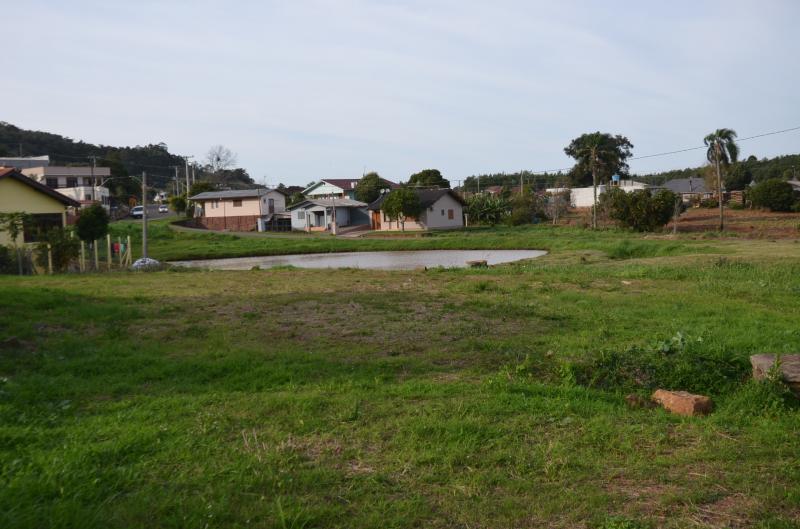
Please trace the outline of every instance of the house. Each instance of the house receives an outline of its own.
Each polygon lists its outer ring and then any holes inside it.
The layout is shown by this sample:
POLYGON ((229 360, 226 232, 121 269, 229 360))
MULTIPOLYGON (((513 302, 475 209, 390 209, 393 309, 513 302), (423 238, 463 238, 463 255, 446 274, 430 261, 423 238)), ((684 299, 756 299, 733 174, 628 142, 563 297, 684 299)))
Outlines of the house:
POLYGON ((15 168, 19 170, 36 167, 49 167, 50 159, 48 155, 43 156, 29 157, 0 157, 0 167, 8 167, 15 168))
MULTIPOLYGON (((23 233, 17 243, 26 243, 37 242, 39 234, 53 227, 65 227, 67 223, 67 207, 77 208, 81 205, 76 201, 23 175, 20 171, 14 168, 0 168, 0 213, 24 212, 29 215, 30 221, 24 227, 23 233)), ((0 232, 0 245, 6 245, 15 243, 6 232, 0 232)))
MULTIPOLYGON (((591 207, 594 203, 594 189, 591 185, 587 187, 573 188, 547 188, 545 193, 556 194, 561 193, 569 189, 570 191, 570 205, 574 208, 586 208, 591 207)), ((623 190, 629 193, 638 190, 648 189, 648 185, 644 183, 632 180, 626 180, 620 179, 615 175, 609 184, 601 184, 597 186, 597 195, 598 199, 607 189, 618 188, 623 190)))
POLYGON ((346 226, 369 225, 369 217, 366 211, 367 203, 345 198, 330 198, 314 199, 308 198, 288 208, 291 214, 291 224, 292 230, 305 231, 332 231, 334 222, 337 228, 346 226))
POLYGON ((239 190, 211 191, 200 193, 189 198, 198 205, 199 213, 192 221, 195 226, 213 230, 250 231, 258 230, 260 223, 262 229, 269 229, 268 226, 277 226, 285 211, 285 195, 276 189, 256 188, 257 189, 239 190))
POLYGON ((100 203, 107 208, 110 208, 110 194, 108 188, 102 185, 105 180, 109 179, 111 175, 110 168, 106 167, 76 166, 47 166, 41 166, 24 168, 20 171, 30 178, 78 202, 83 206, 89 205, 96 202, 100 203))
MULTIPOLYGON (((355 189, 360 179, 323 179, 304 189, 301 193, 308 198, 346 198, 352 200, 356 200, 355 193, 355 189)), ((396 183, 383 179, 380 180, 385 184, 385 189, 394 189, 400 186, 396 183)))
POLYGON ((692 202, 712 198, 715 194, 713 190, 707 189, 704 178, 691 177, 687 178, 672 179, 665 182, 662 187, 677 194, 681 195, 683 202, 692 202))
POLYGON ((464 203, 462 198, 451 189, 419 189, 414 191, 418 195, 422 211, 417 219, 407 218, 402 226, 399 221, 392 221, 382 208, 383 203, 390 193, 383 194, 368 207, 371 213, 371 226, 373 230, 392 231, 403 229, 410 230, 449 229, 464 227, 464 203))

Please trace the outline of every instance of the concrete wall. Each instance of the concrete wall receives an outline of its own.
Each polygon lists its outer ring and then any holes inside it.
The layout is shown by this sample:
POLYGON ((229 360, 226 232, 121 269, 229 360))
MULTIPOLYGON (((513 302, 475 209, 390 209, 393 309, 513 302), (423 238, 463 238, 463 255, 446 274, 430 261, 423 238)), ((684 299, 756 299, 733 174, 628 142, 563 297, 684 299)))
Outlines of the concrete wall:
MULTIPOLYGON (((22 183, 10 178, 0 179, 0 213, 23 212, 30 214, 62 214, 62 225, 66 224, 65 206, 57 200, 22 183)), ((11 239, 6 232, 0 232, 0 245, 12 244, 11 239)), ((17 242, 22 244, 22 235, 17 242)))

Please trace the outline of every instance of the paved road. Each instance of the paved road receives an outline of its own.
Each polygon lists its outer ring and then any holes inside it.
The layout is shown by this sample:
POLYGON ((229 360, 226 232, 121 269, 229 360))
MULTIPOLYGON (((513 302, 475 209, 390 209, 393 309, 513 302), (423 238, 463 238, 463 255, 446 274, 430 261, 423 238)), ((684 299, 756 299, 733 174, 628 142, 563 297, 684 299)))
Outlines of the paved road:
MULTIPOLYGON (((149 204, 147 207, 147 212, 148 220, 152 220, 164 218, 169 217, 174 217, 177 215, 171 210, 166 213, 158 213, 158 205, 154 204, 149 204)), ((130 215, 119 220, 139 220, 138 218, 134 219, 130 215)))

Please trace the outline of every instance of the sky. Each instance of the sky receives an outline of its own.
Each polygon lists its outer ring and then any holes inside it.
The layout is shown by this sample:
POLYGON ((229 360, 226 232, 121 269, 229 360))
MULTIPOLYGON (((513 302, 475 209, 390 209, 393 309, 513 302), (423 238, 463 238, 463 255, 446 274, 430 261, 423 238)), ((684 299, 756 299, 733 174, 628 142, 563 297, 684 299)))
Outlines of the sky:
MULTIPOLYGON (((397 182, 424 168, 439 168, 453 183, 478 173, 553 170, 572 166, 562 149, 575 137, 596 130, 628 136, 638 156, 698 146, 706 134, 720 127, 733 128, 742 137, 800 126, 800 3, 795 0, 723 1, 468 1, 329 0, 325 1, 83 1, 0 0, 4 22, 4 51, 0 56, 0 119, 23 128, 48 131, 89 142, 121 146, 165 142, 172 152, 202 160, 212 145, 223 144, 238 154, 238 162, 257 182, 301 185, 321 178, 352 178, 372 169, 397 182)), ((800 130, 740 143, 744 155, 770 156, 800 152, 800 130)), ((702 164, 705 152, 700 151, 631 161, 631 170, 639 174, 702 164)))

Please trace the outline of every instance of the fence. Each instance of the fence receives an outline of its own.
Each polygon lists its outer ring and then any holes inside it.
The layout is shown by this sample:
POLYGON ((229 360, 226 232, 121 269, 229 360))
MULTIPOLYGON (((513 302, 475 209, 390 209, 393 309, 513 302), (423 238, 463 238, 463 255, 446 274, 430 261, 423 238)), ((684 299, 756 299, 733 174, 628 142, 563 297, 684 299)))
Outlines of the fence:
MULTIPOLYGON (((124 240, 118 236, 115 242, 110 234, 104 239, 98 239, 89 244, 81 240, 77 257, 68 268, 67 272, 107 272, 126 269, 132 265, 132 250, 131 237, 127 236, 124 240)), ((46 248, 47 253, 46 266, 36 266, 33 249, 21 249, 18 258, 25 261, 21 266, 24 274, 46 273, 54 274, 54 254, 52 246, 47 243, 46 248)))

